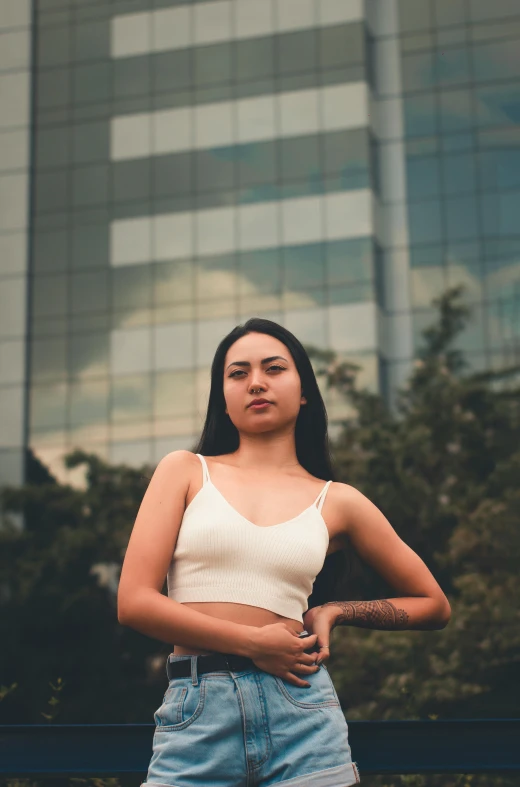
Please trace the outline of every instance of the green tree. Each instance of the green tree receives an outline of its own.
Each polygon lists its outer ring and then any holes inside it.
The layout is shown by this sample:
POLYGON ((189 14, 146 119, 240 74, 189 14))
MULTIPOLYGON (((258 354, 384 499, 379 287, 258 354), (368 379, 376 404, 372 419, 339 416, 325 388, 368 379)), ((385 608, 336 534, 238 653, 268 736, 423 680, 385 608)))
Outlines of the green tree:
MULTIPOLYGON (((517 716, 520 699, 520 582, 516 566, 520 553, 520 403, 517 367, 497 373, 467 373, 464 357, 456 348, 456 340, 470 312, 461 302, 461 288, 455 288, 433 303, 439 308, 439 321, 424 332, 424 343, 394 412, 388 410, 379 396, 356 389, 352 367, 331 363, 322 369, 330 385, 339 385, 356 407, 356 416, 347 420, 334 448, 340 479, 362 491, 382 510, 402 538, 422 557, 449 597, 452 607, 452 619, 446 630, 430 632, 411 631, 383 632, 340 627, 334 631, 330 666, 349 719, 397 718, 517 716)), ((375 598, 392 593, 366 566, 353 571, 350 598, 375 598)))
POLYGON ((25 526, 21 529, 7 518, 0 532, 0 641, 0 672, 3 684, 15 685, 14 690, 5 691, 0 707, 0 718, 3 723, 132 722, 150 721, 166 677, 164 666, 169 647, 118 624, 116 598, 120 570, 132 526, 152 469, 138 470, 123 466, 110 466, 95 456, 76 451, 66 459, 70 468, 82 465, 86 471, 84 489, 58 483, 34 457, 30 457, 28 483, 20 488, 3 490, 3 509, 22 514, 25 526), (50 689, 60 685, 60 696, 49 699, 50 689))

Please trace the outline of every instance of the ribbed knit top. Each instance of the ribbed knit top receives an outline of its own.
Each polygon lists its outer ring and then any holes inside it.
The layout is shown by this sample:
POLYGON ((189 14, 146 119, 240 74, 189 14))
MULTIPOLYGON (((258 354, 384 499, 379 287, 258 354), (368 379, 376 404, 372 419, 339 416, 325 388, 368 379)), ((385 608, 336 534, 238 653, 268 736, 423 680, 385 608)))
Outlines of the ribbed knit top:
POLYGON ((212 483, 204 456, 197 454, 202 464, 204 484, 185 510, 173 556, 167 574, 168 597, 180 602, 234 602, 267 609, 287 618, 302 622, 314 581, 323 566, 329 543, 329 532, 320 512, 331 480, 326 483, 314 503, 293 519, 270 526, 257 526, 236 511, 212 483))

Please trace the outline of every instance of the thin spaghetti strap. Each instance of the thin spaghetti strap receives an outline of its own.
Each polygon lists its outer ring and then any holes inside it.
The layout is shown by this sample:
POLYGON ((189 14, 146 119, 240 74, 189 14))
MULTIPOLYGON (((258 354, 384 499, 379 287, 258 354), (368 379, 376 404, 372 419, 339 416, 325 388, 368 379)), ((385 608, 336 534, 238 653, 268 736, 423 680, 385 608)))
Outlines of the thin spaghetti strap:
POLYGON ((203 469, 203 485, 210 481, 210 478, 208 469, 206 461, 204 457, 200 454, 196 454, 199 458, 201 462, 203 469))
POLYGON ((315 506, 317 504, 317 509, 321 514, 322 507, 329 487, 332 482, 333 481, 329 480, 322 489, 315 502, 315 506))

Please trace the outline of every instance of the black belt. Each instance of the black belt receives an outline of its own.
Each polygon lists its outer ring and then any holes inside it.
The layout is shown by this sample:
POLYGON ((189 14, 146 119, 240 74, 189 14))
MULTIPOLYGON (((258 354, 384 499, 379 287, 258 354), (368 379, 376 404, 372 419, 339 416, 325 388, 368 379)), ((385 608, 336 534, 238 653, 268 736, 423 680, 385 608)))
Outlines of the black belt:
MULTIPOLYGON (((234 654, 226 654, 216 653, 209 655, 199 655, 197 658, 197 674, 224 670, 237 671, 254 668, 259 669, 251 658, 234 654)), ((172 662, 168 658, 166 669, 169 680, 178 677, 187 677, 191 676, 191 658, 172 662)), ((313 647, 304 651, 306 653, 318 652, 317 646, 313 647)))

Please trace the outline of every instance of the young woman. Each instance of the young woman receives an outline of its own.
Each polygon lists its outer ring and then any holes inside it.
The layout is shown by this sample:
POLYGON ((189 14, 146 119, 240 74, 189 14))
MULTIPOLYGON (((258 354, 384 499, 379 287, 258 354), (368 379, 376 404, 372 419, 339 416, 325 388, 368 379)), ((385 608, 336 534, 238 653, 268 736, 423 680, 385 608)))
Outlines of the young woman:
POLYGON ((196 452, 174 451, 159 462, 140 507, 125 557, 118 593, 119 622, 175 646, 167 661, 168 688, 153 718, 156 725, 146 787, 246 787, 345 787, 359 782, 359 772, 351 756, 346 722, 326 666, 330 651, 330 633, 336 625, 349 625, 380 629, 441 629, 450 620, 449 602, 423 561, 400 539, 379 509, 354 487, 334 481, 328 446, 326 413, 309 358, 297 338, 275 322, 254 318, 230 332, 219 344, 212 365, 209 401, 205 424, 196 452), (334 599, 333 580, 348 539, 348 543, 396 589, 402 597, 365 602, 334 599), (168 597, 160 593, 167 575, 168 597))

